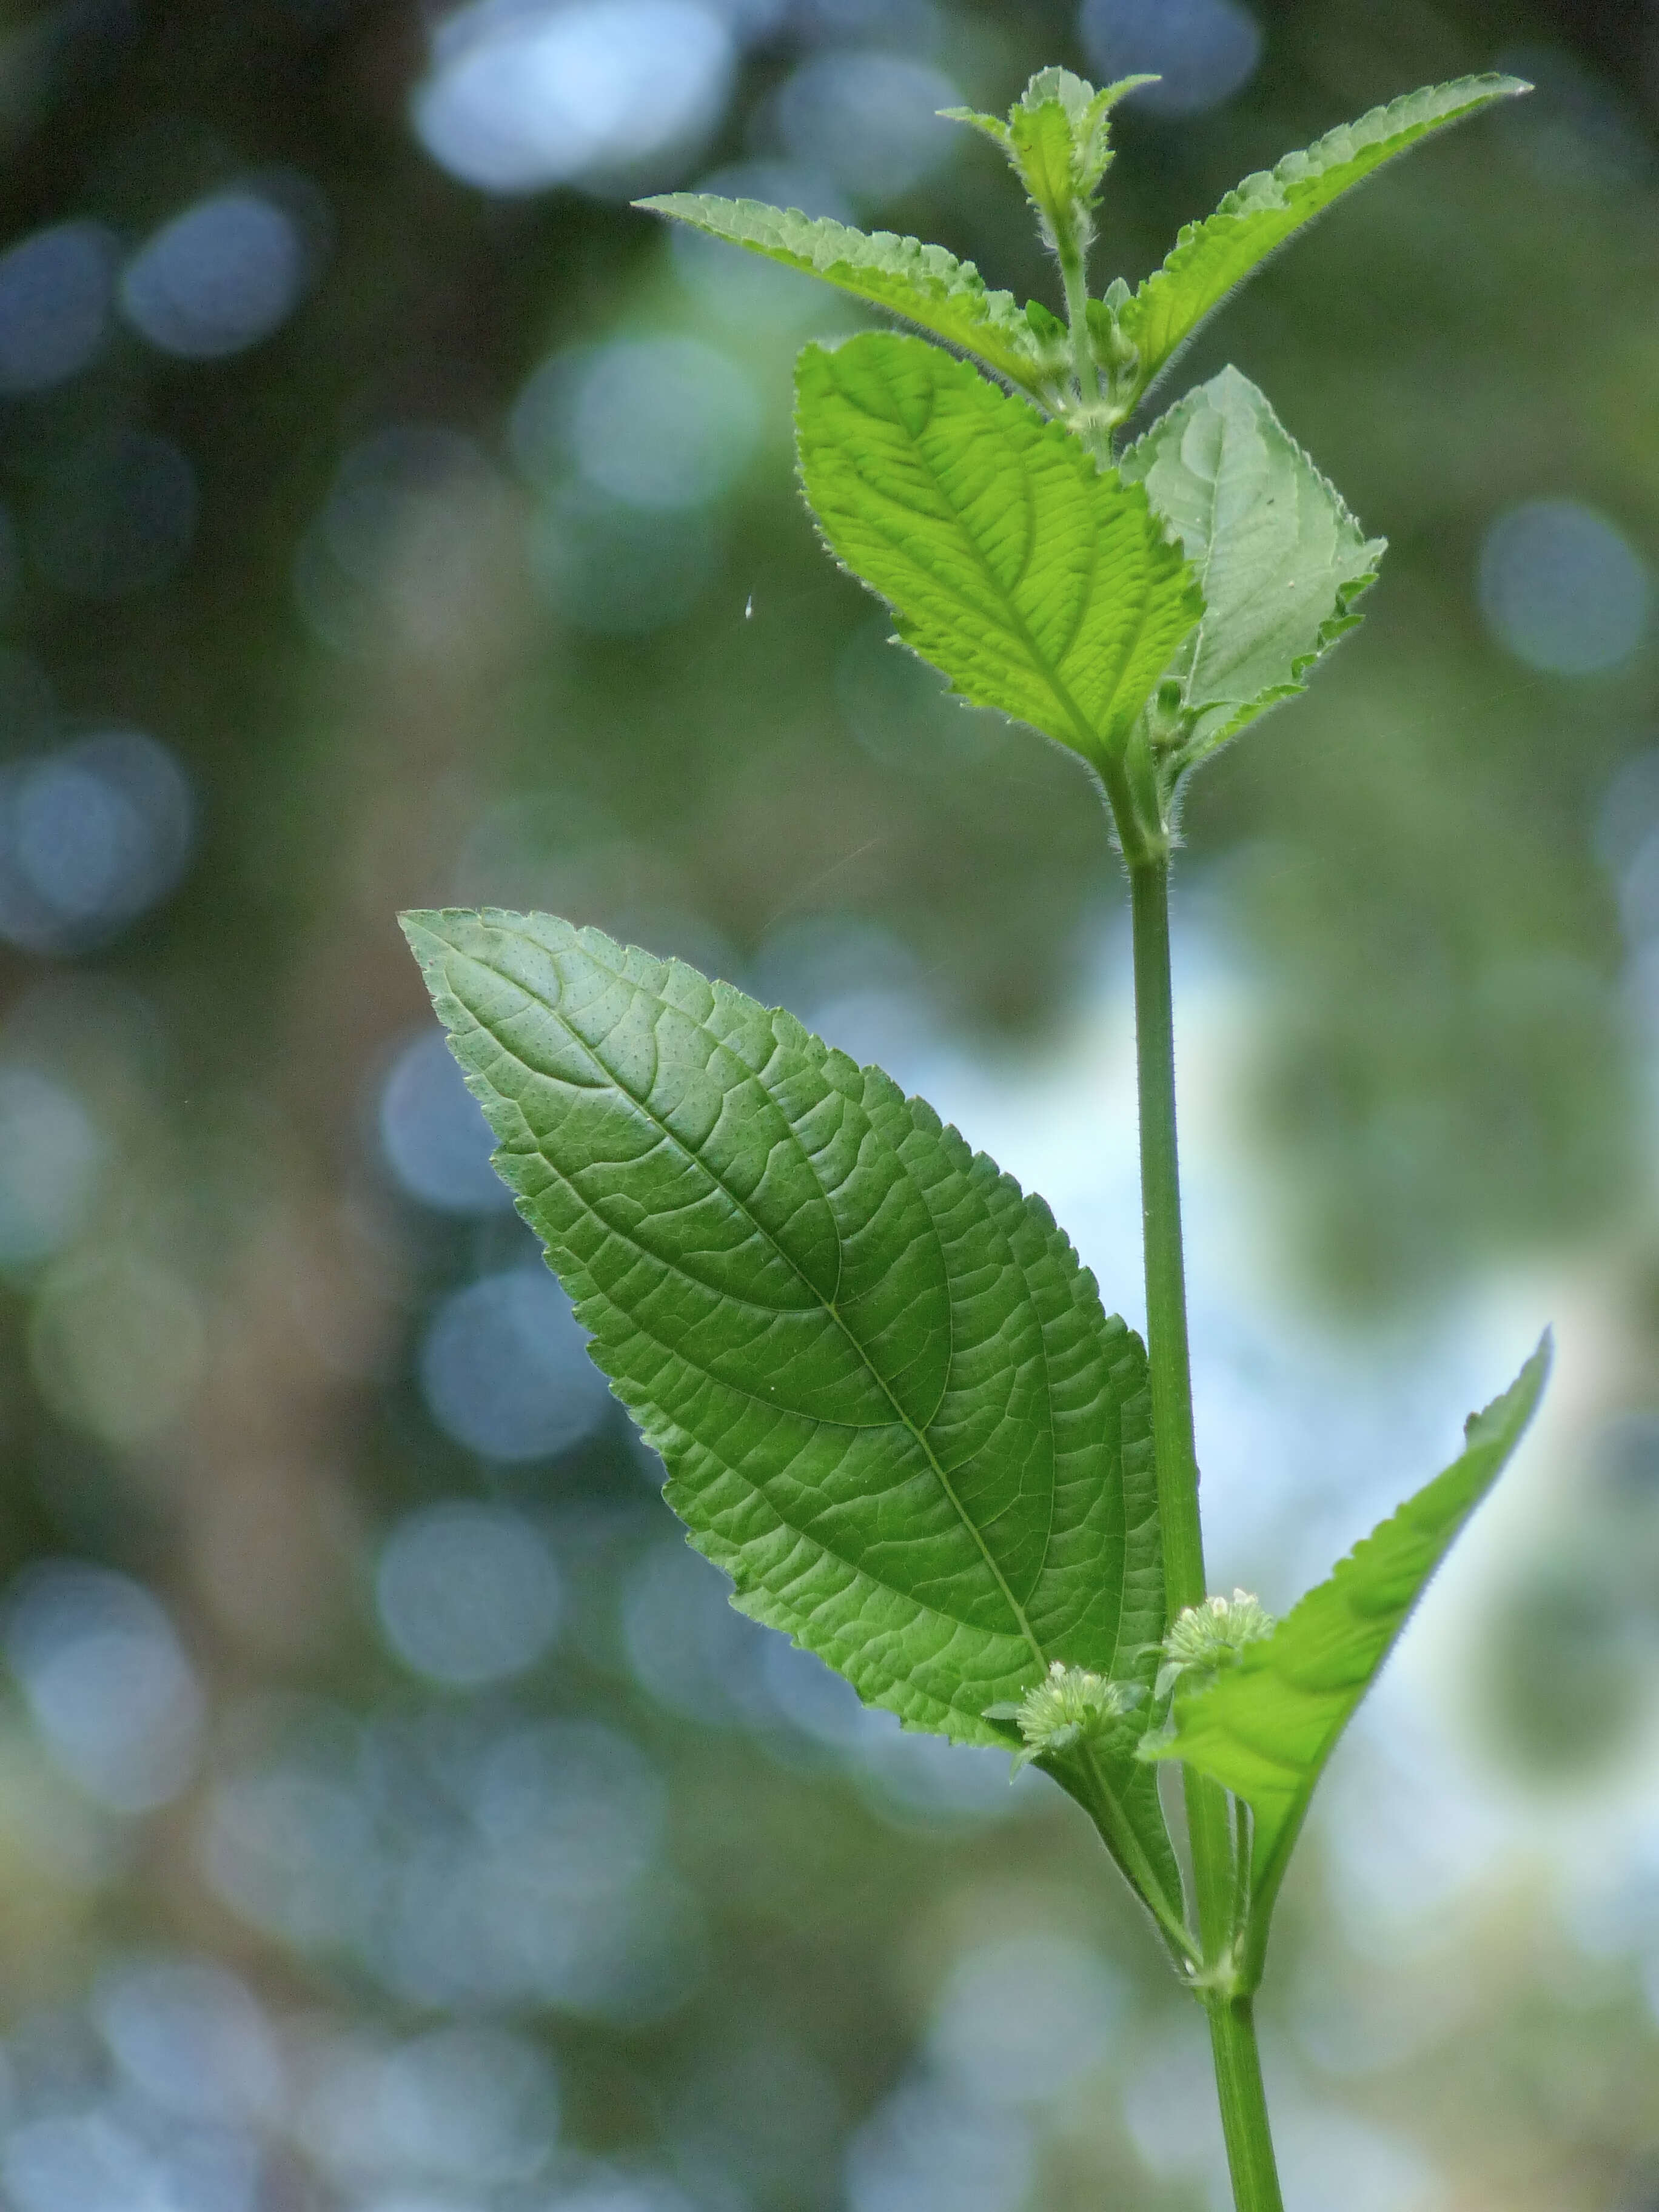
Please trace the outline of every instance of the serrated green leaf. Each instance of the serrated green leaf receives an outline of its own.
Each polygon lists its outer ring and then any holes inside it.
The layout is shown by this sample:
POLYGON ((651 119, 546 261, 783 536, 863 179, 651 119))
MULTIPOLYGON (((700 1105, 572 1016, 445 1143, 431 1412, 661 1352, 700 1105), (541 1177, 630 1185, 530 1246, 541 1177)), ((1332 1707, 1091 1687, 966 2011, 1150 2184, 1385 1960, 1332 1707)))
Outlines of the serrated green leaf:
POLYGON ((988 289, 974 264, 957 259, 943 247, 886 232, 866 234, 829 218, 815 218, 750 199, 732 200, 708 194, 673 193, 641 199, 637 205, 826 282, 974 354, 1000 376, 1035 393, 1051 380, 1055 368, 1036 341, 1025 313, 1008 292, 988 289))
POLYGON ((1431 1575, 1513 1453, 1537 1406, 1547 1374, 1551 1346, 1547 1334, 1510 1389, 1467 1423, 1465 1449, 1456 1461, 1356 1547, 1328 1581, 1307 1593, 1266 1638, 1245 1645, 1237 1667, 1219 1673, 1208 1687, 1175 1696, 1173 1735, 1148 1747, 1147 1756, 1181 1759, 1218 1781, 1252 1808, 1250 1954, 1258 1965, 1271 1909, 1315 1786, 1339 1738, 1375 1678, 1431 1575))
POLYGON ((1203 608, 1188 566, 1138 488, 1100 470, 1079 441, 951 356, 916 340, 870 332, 832 351, 809 346, 798 363, 798 441, 806 493, 835 554, 892 606, 901 639, 945 673, 963 698, 1016 716, 1100 764, 1119 755, 1150 691, 1203 608))
POLYGON ((1137 394, 1144 392, 1176 350, 1232 289, 1295 232, 1347 191, 1429 134, 1474 114, 1493 102, 1531 89, 1519 78, 1485 74, 1413 92, 1328 133, 1306 151, 1289 154, 1271 171, 1253 173, 1226 196, 1212 216, 1183 228, 1170 256, 1123 309, 1122 331, 1140 352, 1137 394))
POLYGON ((1262 392, 1230 367, 1187 395, 1121 457, 1123 477, 1144 485, 1154 508, 1179 535, 1200 582, 1204 617, 1175 659, 1185 710, 1196 717, 1183 766, 1212 751, 1269 707, 1303 690, 1307 671, 1360 618, 1352 603, 1375 578, 1386 541, 1367 538, 1340 495, 1285 429, 1262 392))
MULTIPOLYGON (((1144 1351, 1120 1319, 1103 1315, 1094 1282, 1047 1211, 918 1101, 733 988, 552 917, 491 910, 410 914, 403 921, 465 1074, 501 1143, 494 1159, 591 1334, 592 1355, 668 1469, 667 1495, 699 1548, 732 1577, 739 1608, 792 1636, 905 1723, 970 1744, 1007 1744, 985 1708, 1020 1698, 1056 1659, 1121 1679, 1150 1681, 1145 1644, 1162 1633, 1163 1597, 1144 1351)), ((1179 1886, 1153 1784, 1127 1725, 1103 1757, 1143 1859, 1178 1911, 1179 1886)))

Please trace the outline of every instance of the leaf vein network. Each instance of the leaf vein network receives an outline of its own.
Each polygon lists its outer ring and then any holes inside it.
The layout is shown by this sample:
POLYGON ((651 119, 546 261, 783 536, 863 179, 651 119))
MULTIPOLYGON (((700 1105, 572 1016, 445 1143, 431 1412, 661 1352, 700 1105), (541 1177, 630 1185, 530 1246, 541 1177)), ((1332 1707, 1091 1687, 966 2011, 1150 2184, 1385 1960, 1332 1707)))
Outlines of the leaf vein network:
MULTIPOLYGON (((641 1114, 659 1128, 683 1156, 702 1170, 755 1229, 757 1232, 795 1273, 841 1330, 878 1388, 888 1400, 897 1420, 914 1437, 961 1522, 973 1540, 1040 1666, 1048 1664, 1046 1651, 1033 1631, 1027 1616, 976 1524, 966 1510, 953 1483, 940 1462, 925 1431, 914 1422, 899 1404, 885 1378, 873 1363, 867 1350, 835 1304, 824 1300, 799 1265, 714 1170, 697 1152, 666 1125, 646 1101, 612 1073, 612 1088, 632 1103, 641 1114)), ((528 985, 514 979, 514 987, 546 1012, 589 1059, 605 1069, 597 1050, 575 1033, 558 1006, 528 985)), ((532 1075, 538 1072, 513 1051, 502 1037, 474 1013, 471 1018, 488 1030, 493 1041, 508 1059, 532 1075)), ((693 1025, 713 1042, 729 1051, 729 1046, 694 1019, 693 1025)), ((614 976, 617 972, 599 959, 586 947, 586 957, 614 976)), ((544 1151, 538 1154, 560 1180, 566 1180, 544 1151)), ((810 1166, 810 1158, 803 1146, 800 1152, 810 1166)), ((618 1024, 613 1024, 605 1034, 612 1035, 618 1024)))

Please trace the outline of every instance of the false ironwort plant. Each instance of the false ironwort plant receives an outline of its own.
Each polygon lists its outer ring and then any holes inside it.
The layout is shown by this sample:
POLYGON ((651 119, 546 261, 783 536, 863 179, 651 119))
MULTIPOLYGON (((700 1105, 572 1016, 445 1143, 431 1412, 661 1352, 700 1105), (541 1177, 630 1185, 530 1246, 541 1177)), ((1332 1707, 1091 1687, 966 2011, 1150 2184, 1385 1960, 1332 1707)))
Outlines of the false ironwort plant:
POLYGON ((1252 2014, 1275 1900, 1319 1774, 1437 1565, 1511 1453, 1543 1388, 1547 1342, 1510 1390, 1470 1421, 1462 1454, 1276 1623, 1246 1593, 1206 1594, 1193 1425, 1177 1168, 1168 894, 1180 799, 1190 772, 1304 680, 1346 629, 1382 555, 1252 384, 1231 368, 1187 394, 1121 453, 1115 435, 1223 295, 1301 226, 1415 141, 1526 87, 1491 75, 1409 94, 1243 182, 1139 288, 1090 296, 1085 270, 1114 106, 1139 78, 1098 90, 1056 69, 1037 74, 1006 118, 960 112, 1007 154, 1060 271, 1066 319, 994 290, 942 248, 748 202, 674 194, 644 205, 839 287, 927 334, 870 331, 799 357, 797 425, 805 491, 830 550, 889 605, 902 644, 944 672, 964 701, 999 709, 1081 755, 1106 799, 1132 901, 1148 1347, 1111 1315, 1049 1212, 918 1100, 732 987, 556 918, 489 910, 411 913, 404 921, 459 1061, 501 1143, 495 1159, 592 1336, 591 1352, 667 1468, 666 1496, 746 1613, 792 1636, 903 1723, 1040 1766, 1085 1809, 1207 2019, 1238 2212, 1280 2208, 1252 2014), (1184 1843, 1177 1848, 1158 1784, 1163 1761, 1183 1766, 1184 1843))

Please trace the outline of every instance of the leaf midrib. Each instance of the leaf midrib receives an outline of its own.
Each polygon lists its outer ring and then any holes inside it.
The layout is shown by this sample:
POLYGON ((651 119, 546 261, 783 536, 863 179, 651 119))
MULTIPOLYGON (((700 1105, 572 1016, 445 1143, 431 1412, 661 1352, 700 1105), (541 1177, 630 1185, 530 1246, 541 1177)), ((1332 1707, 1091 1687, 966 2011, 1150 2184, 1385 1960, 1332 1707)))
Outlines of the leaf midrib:
MULTIPOLYGON (((1040 1668, 1048 1667, 1048 1656, 974 1520, 968 1515, 949 1477, 942 1467, 926 1432, 906 1414, 866 1351, 843 1316, 835 1298, 825 1299, 797 1262, 709 1163, 702 1158, 611 1070, 608 1069, 595 1048, 580 1036, 558 1008, 519 979, 502 977, 548 1014, 571 1041, 608 1079, 608 1087, 630 1101, 635 1108, 680 1154, 702 1170, 805 1285, 834 1322, 894 1412, 896 1421, 913 1437, 963 1527, 971 1536, 1040 1668)), ((472 1017, 507 1057, 532 1074, 539 1073, 515 1054, 498 1031, 474 1013, 472 1017)), ((732 1046, 682 1009, 676 1009, 712 1044, 729 1053, 732 1046)), ((637 988, 590 952, 586 956, 623 988, 637 988)), ((549 1158, 538 1141, 538 1154, 562 1182, 574 1189, 569 1179, 549 1158)), ((830 1200, 813 1170, 810 1155, 802 1146, 800 1154, 828 1206, 830 1200)), ((953 1334, 946 1363, 947 1373, 955 1356, 954 1311, 946 1297, 953 1334)), ((844 1246, 837 1232, 838 1263, 844 1259, 844 1246)), ((595 1215, 599 1210, 585 1197, 581 1201, 595 1215)), ((621 1234, 612 1224, 605 1224, 613 1234, 621 1234)), ((1045 1538, 1044 1558, 1052 1533, 1045 1538)))

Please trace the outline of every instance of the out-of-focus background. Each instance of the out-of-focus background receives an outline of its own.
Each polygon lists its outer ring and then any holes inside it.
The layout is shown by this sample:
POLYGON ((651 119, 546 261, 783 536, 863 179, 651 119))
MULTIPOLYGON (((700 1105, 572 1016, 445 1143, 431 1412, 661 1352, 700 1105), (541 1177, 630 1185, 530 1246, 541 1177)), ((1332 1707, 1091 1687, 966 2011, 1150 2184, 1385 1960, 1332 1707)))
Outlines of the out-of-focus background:
POLYGON ((792 481, 787 396, 794 349, 860 321, 830 293, 633 212, 629 196, 700 182, 939 239, 1024 296, 1054 288, 994 151, 933 111, 1005 105, 1038 64, 1164 76, 1123 109, 1097 275, 1139 276, 1240 175, 1418 82, 1498 65, 1536 81, 1535 96, 1417 152, 1274 263, 1203 335, 1178 375, 1244 368, 1391 550, 1365 625, 1300 701, 1206 773, 1189 808, 1177 922, 1196 1341, 1213 1581, 1282 1604, 1437 1465, 1552 1317, 1561 1360, 1548 1412, 1342 1750, 1285 1902, 1263 2030, 1294 2212, 1655 2212, 1659 2185, 1659 16, 1652 0, 66 0, 0 13, 0 2190, 16 2212, 1206 2212, 1223 2204, 1199 2021, 1058 1791, 862 1713, 819 1666, 740 1620, 679 1533, 502 1192, 392 920, 403 902, 545 906, 727 975, 893 1070, 1055 1205, 1115 1305, 1139 1318, 1123 898, 1079 765, 994 717, 951 708, 817 546, 792 481))

